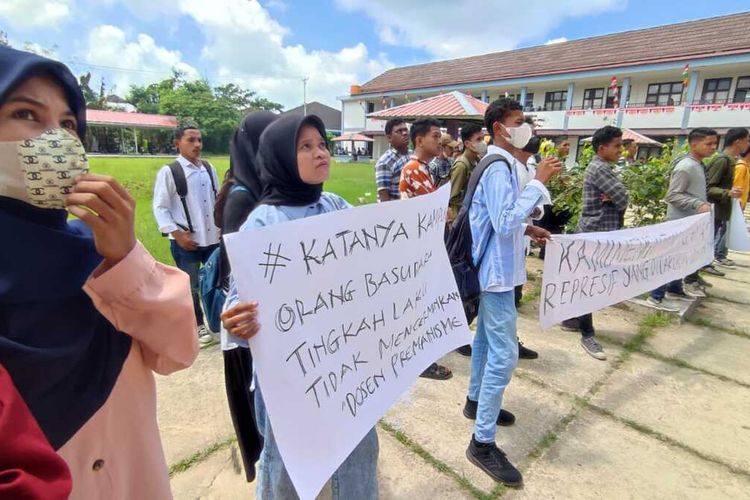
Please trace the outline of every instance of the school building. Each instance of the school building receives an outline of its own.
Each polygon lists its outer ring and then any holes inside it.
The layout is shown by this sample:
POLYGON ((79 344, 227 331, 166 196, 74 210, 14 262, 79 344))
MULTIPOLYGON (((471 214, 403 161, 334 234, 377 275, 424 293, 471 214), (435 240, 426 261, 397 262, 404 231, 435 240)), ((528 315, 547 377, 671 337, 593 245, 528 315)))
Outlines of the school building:
POLYGON ((343 133, 358 132, 375 138, 373 155, 381 153, 388 147, 383 132, 385 121, 369 118, 370 113, 452 91, 459 91, 487 102, 505 96, 517 98, 540 125, 539 134, 552 137, 569 137, 573 158, 582 139, 590 136, 596 129, 608 124, 630 129, 662 142, 669 138, 683 137, 694 127, 712 127, 722 134, 729 128, 750 125, 750 12, 514 50, 391 69, 362 85, 353 85, 349 95, 341 97, 343 133))

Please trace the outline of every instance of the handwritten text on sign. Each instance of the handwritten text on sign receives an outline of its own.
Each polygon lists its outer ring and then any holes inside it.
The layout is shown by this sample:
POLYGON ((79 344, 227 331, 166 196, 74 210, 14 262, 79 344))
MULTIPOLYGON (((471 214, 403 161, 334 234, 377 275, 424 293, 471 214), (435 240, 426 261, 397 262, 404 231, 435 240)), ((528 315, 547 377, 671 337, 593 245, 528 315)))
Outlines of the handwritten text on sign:
POLYGON ((554 241, 547 243, 540 308, 540 322, 543 329, 563 320, 595 311, 631 298, 654 289, 670 281, 682 278, 711 262, 713 258, 713 226, 710 214, 703 214, 651 226, 610 232, 567 235, 554 235, 554 241))
POLYGON ((314 498, 331 475, 384 413, 430 364, 449 351, 472 341, 443 241, 449 191, 445 188, 435 193, 410 200, 354 208, 226 236, 226 244, 241 300, 258 302, 261 332, 250 342, 257 374, 280 453, 301 499, 314 498))

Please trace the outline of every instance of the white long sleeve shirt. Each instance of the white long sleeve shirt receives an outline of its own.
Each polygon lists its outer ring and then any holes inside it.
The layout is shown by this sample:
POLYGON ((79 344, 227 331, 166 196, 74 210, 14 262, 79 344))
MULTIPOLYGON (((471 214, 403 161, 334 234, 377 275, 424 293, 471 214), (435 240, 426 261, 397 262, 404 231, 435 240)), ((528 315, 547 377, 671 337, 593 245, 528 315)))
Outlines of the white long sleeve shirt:
MULTIPOLYGON (((214 223, 213 213, 215 201, 215 196, 209 176, 213 175, 215 187, 218 191, 220 185, 215 169, 211 165, 211 175, 201 165, 196 166, 181 155, 176 158, 184 170, 188 189, 186 201, 194 232, 191 236, 194 242, 201 248, 219 243, 220 232, 214 223)), ((164 165, 158 173, 154 189, 153 204, 153 212, 160 232, 168 234, 179 229, 188 227, 187 220, 182 204, 178 195, 172 174, 169 165, 164 165)))

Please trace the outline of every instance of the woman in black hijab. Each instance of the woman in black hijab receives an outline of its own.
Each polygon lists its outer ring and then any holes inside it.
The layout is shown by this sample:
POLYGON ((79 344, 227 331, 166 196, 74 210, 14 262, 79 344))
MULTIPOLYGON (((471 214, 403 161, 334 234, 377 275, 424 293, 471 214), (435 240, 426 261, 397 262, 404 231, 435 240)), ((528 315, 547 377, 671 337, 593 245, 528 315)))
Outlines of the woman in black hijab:
MULTIPOLYGON (((263 191, 257 168, 256 155, 261 134, 278 116, 266 111, 257 111, 247 115, 234 135, 230 145, 230 178, 225 182, 226 198, 220 218, 222 222, 219 226, 224 234, 236 232, 257 204, 263 191)), ((224 361, 225 384, 230 411, 244 465, 246 480, 251 483, 256 477, 255 464, 259 458, 263 443, 256 424, 254 402, 254 393, 251 389, 252 370, 252 357, 246 339, 230 338, 222 328, 221 336, 224 361)), ((229 272, 229 263, 222 241, 222 268, 228 278, 229 272)))
MULTIPOLYGON (((240 230, 249 231, 266 226, 344 209, 352 207, 338 195, 323 192, 323 184, 330 176, 330 154, 327 147, 325 126, 317 115, 293 116, 287 115, 276 120, 262 133, 258 154, 260 177, 263 188, 260 204, 254 209, 240 230)), ((377 433, 373 427, 334 474, 331 480, 333 499, 374 500, 378 498, 377 468, 378 448, 377 433)), ((264 440, 256 497, 266 500, 277 500, 298 498, 279 453, 267 414, 260 388, 256 388, 255 397, 258 427, 264 440)), ((232 336, 248 339, 258 333, 260 327, 257 321, 257 302, 240 302, 235 284, 232 282, 222 318, 224 326, 232 336)))

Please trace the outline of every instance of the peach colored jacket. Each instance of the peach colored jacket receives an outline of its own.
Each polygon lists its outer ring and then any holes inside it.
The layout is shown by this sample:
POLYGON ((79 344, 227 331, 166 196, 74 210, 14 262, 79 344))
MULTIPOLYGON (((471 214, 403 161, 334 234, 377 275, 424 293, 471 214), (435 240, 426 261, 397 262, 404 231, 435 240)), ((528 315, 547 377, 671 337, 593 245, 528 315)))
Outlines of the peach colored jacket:
POLYGON ((101 266, 94 271, 84 287, 99 311, 120 331, 131 336, 133 340, 130 352, 107 401, 58 452, 69 465, 73 481, 72 499, 98 499, 117 500, 144 499, 155 500, 172 498, 167 468, 157 425, 155 380, 152 372, 165 375, 190 366, 199 353, 195 328, 196 323, 187 275, 180 270, 158 263, 139 242, 126 258, 111 268, 101 266))

